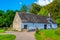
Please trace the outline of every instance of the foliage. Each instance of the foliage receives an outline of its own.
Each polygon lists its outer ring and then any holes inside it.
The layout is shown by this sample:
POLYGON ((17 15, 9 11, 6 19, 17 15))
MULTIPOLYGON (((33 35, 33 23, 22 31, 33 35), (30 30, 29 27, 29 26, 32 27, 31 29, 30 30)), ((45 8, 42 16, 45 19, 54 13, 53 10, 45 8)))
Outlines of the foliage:
POLYGON ((60 0, 54 0, 52 3, 46 6, 45 6, 45 9, 47 9, 49 13, 51 13, 51 16, 56 21, 56 23, 60 25, 60 21, 59 21, 60 20, 60 0), (58 21, 59 21, 59 22, 58 21))
POLYGON ((9 10, 8 10, 5 12, 1 10, 0 11, 0 28, 3 27, 10 27, 10 26, 13 22, 14 17, 15 15, 15 11, 9 10))
POLYGON ((59 27, 56 31, 56 33, 60 35, 60 29, 59 27))
POLYGON ((27 6, 25 5, 23 5, 20 11, 21 12, 27 12, 27 6))
POLYGON ((16 36, 11 34, 7 34, 3 35, 0 35, 0 40, 15 40, 16 36))
POLYGON ((36 39, 38 40, 42 39, 40 40, 60 40, 60 35, 58 35, 54 32, 57 30, 41 30, 40 33, 42 34, 38 35, 37 34, 36 32, 35 36, 36 34, 36 39), (39 39, 39 37, 40 37, 40 38, 39 39))
POLYGON ((33 3, 31 7, 30 12, 36 14, 40 11, 41 7, 40 5, 33 3))
POLYGON ((36 40, 41 40, 40 34, 36 33, 35 34, 36 40))
POLYGON ((5 19, 4 20, 5 14, 4 15, 5 12, 1 10, 0 10, 0 25, 1 27, 4 23, 5 19))
POLYGON ((38 15, 42 15, 47 16, 48 15, 48 11, 44 8, 41 8, 40 12, 38 12, 38 15))
POLYGON ((36 28, 36 33, 39 34, 39 30, 40 29, 36 28))
POLYGON ((2 10, 0 10, 0 16, 4 16, 4 11, 2 10))
POLYGON ((58 24, 58 27, 60 27, 60 19, 56 19, 56 23, 58 24))
POLYGON ((8 26, 11 27, 9 26, 13 23, 14 15, 15 17, 15 12, 11 10, 7 10, 6 15, 6 26, 8 26))

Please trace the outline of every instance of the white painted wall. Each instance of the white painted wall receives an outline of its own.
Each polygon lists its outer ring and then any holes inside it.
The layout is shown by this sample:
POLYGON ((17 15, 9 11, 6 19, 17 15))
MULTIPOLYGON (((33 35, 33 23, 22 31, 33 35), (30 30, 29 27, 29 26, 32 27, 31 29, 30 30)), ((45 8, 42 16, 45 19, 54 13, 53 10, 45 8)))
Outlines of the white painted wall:
MULTIPOLYGON (((29 29, 29 30, 34 29, 37 27, 40 29, 44 29, 44 23, 22 23, 22 28, 24 28, 24 25, 27 25, 29 29)), ((57 28, 57 24, 52 24, 52 28, 57 28)), ((51 28, 49 23, 48 25, 47 23, 47 29, 50 29, 51 28)))
POLYGON ((57 24, 52 24, 52 28, 57 28, 57 24))

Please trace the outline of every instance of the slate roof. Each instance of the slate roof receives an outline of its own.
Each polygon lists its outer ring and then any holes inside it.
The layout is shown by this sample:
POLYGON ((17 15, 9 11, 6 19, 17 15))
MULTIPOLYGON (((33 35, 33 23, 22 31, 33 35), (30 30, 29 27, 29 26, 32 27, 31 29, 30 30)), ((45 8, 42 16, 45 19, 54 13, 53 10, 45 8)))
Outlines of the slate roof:
POLYGON ((18 12, 18 14, 20 17, 23 23, 48 23, 47 17, 48 18, 47 16, 43 16, 34 14, 28 13, 18 12))

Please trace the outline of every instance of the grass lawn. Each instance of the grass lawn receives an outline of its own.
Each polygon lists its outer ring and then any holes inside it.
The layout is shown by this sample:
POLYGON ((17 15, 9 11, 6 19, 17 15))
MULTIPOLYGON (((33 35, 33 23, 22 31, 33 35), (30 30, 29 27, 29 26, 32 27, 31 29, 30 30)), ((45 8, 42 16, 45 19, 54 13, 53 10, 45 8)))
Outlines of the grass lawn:
POLYGON ((55 31, 56 30, 40 30, 39 34, 35 33, 37 34, 35 34, 36 40, 60 40, 60 35, 56 34, 55 31))
POLYGON ((6 31, 4 29, 0 29, 0 33, 4 33, 6 31))
POLYGON ((0 29, 0 33, 4 33, 6 31, 4 29, 0 29))
POLYGON ((5 35, 0 35, 0 40, 15 40, 16 36, 11 34, 3 34, 5 35))

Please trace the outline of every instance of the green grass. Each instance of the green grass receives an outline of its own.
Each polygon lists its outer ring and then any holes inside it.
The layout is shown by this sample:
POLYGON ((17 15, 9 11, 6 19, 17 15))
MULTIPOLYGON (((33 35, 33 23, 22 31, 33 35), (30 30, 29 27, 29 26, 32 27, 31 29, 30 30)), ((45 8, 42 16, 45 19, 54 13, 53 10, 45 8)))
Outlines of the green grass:
POLYGON ((56 34, 56 30, 40 30, 40 34, 35 33, 37 34, 35 34, 36 38, 36 40, 60 40, 60 35, 56 34))
POLYGON ((4 29, 0 29, 0 33, 4 33, 6 31, 4 29))
POLYGON ((11 34, 7 34, 3 35, 0 35, 0 40, 15 40, 16 36, 11 34))
POLYGON ((6 29, 9 31, 12 31, 13 29, 14 28, 10 27, 6 29))

